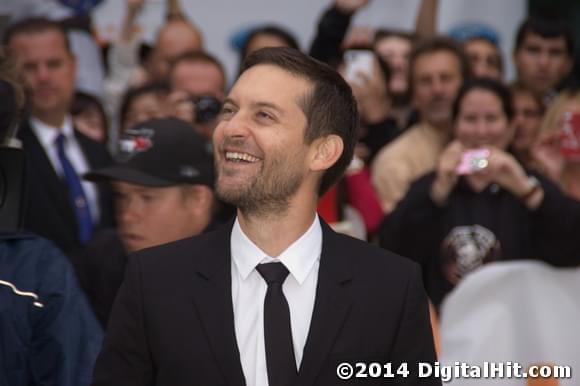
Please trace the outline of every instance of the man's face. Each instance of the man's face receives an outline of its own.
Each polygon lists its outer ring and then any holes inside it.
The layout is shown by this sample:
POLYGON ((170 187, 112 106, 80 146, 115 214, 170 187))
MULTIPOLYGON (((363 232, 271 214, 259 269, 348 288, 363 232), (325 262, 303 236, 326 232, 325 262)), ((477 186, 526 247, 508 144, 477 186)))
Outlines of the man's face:
POLYGON ((148 187, 120 181, 115 181, 112 186, 115 192, 116 214, 121 239, 127 251, 131 252, 192 236, 202 231, 196 221, 195 198, 187 196, 182 187, 177 186, 165 187, 148 187))
POLYGON ((454 54, 448 51, 436 51, 438 52, 427 53, 422 55, 417 58, 412 69, 414 82, 413 91, 413 98, 416 108, 420 111, 421 119, 436 127, 446 127, 451 122, 451 115, 452 105, 462 82, 461 64, 459 58, 454 54))
POLYGON ((473 75, 477 77, 485 77, 495 79, 501 81, 502 75, 500 53, 494 44, 484 39, 473 39, 468 41, 464 44, 464 48, 469 60, 473 75))
POLYGON ((545 38, 530 31, 524 38, 520 47, 514 54, 514 62, 517 69, 518 79, 537 93, 542 96, 555 88, 570 72, 572 65, 572 60, 567 52, 565 37, 545 38))
POLYGON ((542 110, 536 98, 528 92, 515 92, 512 99, 514 111, 513 125, 515 129, 515 135, 512 143, 515 150, 525 151, 530 149, 537 137, 542 119, 542 110))
POLYGON ((210 95, 220 100, 224 99, 225 80, 220 70, 212 63, 204 61, 189 62, 183 61, 176 66, 170 75, 171 86, 172 90, 181 90, 195 96, 210 95))
POLYGON ((291 200, 303 186, 304 181, 308 173, 307 158, 309 147, 304 141, 307 119, 299 104, 308 94, 311 89, 309 82, 272 65, 258 65, 244 72, 234 86, 225 102, 220 119, 213 136, 216 167, 218 177, 216 187, 217 194, 225 201, 237 206, 243 213, 275 213, 287 210, 291 200))
POLYGON ((23 75, 26 87, 30 94, 30 100, 32 104, 33 113, 42 114, 52 113, 56 111, 64 113, 68 110, 74 94, 75 85, 76 65, 75 59, 66 47, 65 38, 60 32, 49 30, 44 32, 17 35, 12 38, 9 47, 10 51, 14 56, 23 75))
POLYGON ((154 80, 165 80, 169 71, 169 63, 180 55, 190 51, 200 50, 204 47, 200 33, 188 23, 180 21, 173 21, 164 26, 160 32, 149 61, 149 70, 154 80))

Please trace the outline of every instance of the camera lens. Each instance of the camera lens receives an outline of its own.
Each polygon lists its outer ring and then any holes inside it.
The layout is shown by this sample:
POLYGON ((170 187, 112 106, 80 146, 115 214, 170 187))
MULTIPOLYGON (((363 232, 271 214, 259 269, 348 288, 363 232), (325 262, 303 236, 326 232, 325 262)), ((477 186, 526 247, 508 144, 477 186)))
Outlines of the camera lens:
POLYGON ((216 98, 212 96, 202 96, 198 97, 194 97, 193 100, 195 108, 196 114, 196 123, 203 123, 210 122, 216 119, 221 109, 222 105, 221 101, 216 98))

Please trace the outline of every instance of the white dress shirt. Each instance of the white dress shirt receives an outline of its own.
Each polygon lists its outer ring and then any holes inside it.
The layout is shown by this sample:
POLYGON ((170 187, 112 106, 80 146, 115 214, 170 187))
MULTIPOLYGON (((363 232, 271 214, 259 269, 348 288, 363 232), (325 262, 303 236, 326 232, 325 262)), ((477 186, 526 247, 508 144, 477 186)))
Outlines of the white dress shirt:
POLYGON ((88 202, 93 223, 97 223, 100 217, 100 210, 98 204, 98 195, 97 190, 93 183, 83 180, 81 176, 90 170, 89 164, 83 152, 74 135, 74 130, 71 117, 67 115, 64 120, 63 127, 59 128, 52 127, 33 117, 29 118, 32 130, 39 141, 57 174, 64 178, 62 167, 58 155, 56 141, 58 135, 62 133, 66 139, 64 146, 64 150, 67 157, 73 166, 81 182, 84 192, 88 202))
POLYGON ((299 369, 310 326, 316 293, 320 258, 322 246, 322 231, 319 219, 316 215, 311 226, 301 237, 275 258, 268 256, 255 245, 243 232, 236 218, 231 234, 232 276, 232 294, 236 339, 239 350, 242 367, 247 385, 268 386, 264 332, 264 301, 268 285, 255 268, 260 263, 281 262, 290 272, 282 287, 289 306, 293 344, 297 367, 299 369))

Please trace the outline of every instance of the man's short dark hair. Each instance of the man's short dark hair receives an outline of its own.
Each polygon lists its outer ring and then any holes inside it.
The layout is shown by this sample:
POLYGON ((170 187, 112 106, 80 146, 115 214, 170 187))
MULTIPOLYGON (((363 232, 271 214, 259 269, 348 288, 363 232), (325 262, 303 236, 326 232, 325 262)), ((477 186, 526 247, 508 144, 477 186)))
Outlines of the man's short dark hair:
POLYGON ((417 40, 416 35, 405 31, 400 30, 390 29, 381 28, 381 29, 376 30, 374 35, 373 42, 373 46, 375 46, 383 39, 393 37, 403 39, 408 41, 411 45, 415 44, 416 40, 417 40))
POLYGON ((514 52, 519 51, 526 37, 531 33, 536 34, 545 39, 550 39, 563 38, 565 41, 567 54, 571 57, 573 56, 574 48, 574 36, 570 25, 563 20, 559 19, 543 18, 537 16, 533 16, 526 19, 520 26, 517 32, 516 37, 514 52))
POLYGON ((308 145, 318 138, 332 134, 337 135, 342 139, 344 146, 343 152, 337 162, 326 171, 321 179, 318 194, 322 195, 340 178, 352 159, 355 145, 357 141, 357 129, 359 122, 359 116, 356 103, 350 87, 338 73, 329 66, 302 53, 296 49, 288 48, 263 48, 249 55, 243 63, 241 73, 257 65, 273 65, 291 74, 309 81, 312 85, 312 91, 300 101, 300 106, 305 114, 307 121, 305 132, 305 141, 308 145))
POLYGON ((240 56, 242 60, 248 55, 247 51, 250 43, 256 36, 261 35, 269 35, 274 36, 278 38, 284 42, 288 47, 293 48, 299 50, 299 46, 295 37, 289 32, 283 28, 279 26, 275 25, 268 25, 253 29, 249 34, 240 50, 240 56))
POLYGON ((5 30, 3 38, 3 44, 6 48, 11 43, 12 39, 19 35, 25 35, 43 33, 43 32, 52 31, 62 34, 67 52, 72 53, 66 30, 62 24, 45 18, 29 18, 12 24, 5 30))
POLYGON ((411 53, 409 61, 409 70, 408 74, 411 93, 414 93, 414 67, 416 62, 420 57, 440 52, 447 52, 455 56, 459 62, 461 75, 463 80, 464 81, 471 77, 471 70, 469 61, 462 47, 456 42, 453 39, 445 37, 437 37, 419 42, 414 48, 411 53))
POLYGON ((197 63, 195 62, 208 63, 214 65, 220 72, 223 78, 224 82, 224 88, 227 82, 224 68, 222 64, 217 58, 210 54, 206 52, 197 50, 193 50, 184 53, 178 56, 170 62, 170 69, 169 74, 172 74, 177 65, 181 63, 197 63))

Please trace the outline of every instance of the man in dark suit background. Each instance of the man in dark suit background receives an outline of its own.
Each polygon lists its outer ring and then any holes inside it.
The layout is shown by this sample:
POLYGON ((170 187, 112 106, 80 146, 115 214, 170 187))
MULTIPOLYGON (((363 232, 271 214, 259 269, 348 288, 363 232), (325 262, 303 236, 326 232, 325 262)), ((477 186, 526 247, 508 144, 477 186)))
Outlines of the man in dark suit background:
POLYGON ((94 386, 117 385, 301 385, 383 384, 440 385, 440 379, 418 378, 417 363, 436 361, 427 304, 418 266, 406 259, 334 232, 316 214, 317 198, 336 182, 352 159, 358 121, 357 107, 350 88, 335 71, 293 49, 271 48, 258 51, 247 58, 241 75, 225 101, 213 139, 217 176, 216 193, 225 201, 238 207, 236 221, 214 232, 138 252, 131 257, 124 281, 113 308, 104 345, 96 366, 94 386), (379 362, 386 377, 372 378, 365 369, 366 378, 353 377, 345 382, 337 377, 337 365, 342 362, 379 362), (396 372, 400 363, 406 363, 409 373, 396 372), (391 362, 393 378, 385 371, 391 362))
POLYGON ((21 127, 18 135, 25 151, 27 189, 25 203, 24 228, 52 240, 69 256, 89 240, 96 225, 112 223, 111 197, 91 183, 80 180, 80 176, 91 168, 103 167, 110 163, 110 157, 104 147, 74 130, 69 111, 75 88, 76 61, 70 49, 65 32, 59 24, 45 19, 28 19, 10 26, 4 35, 4 43, 21 72, 27 90, 30 114, 21 127))

